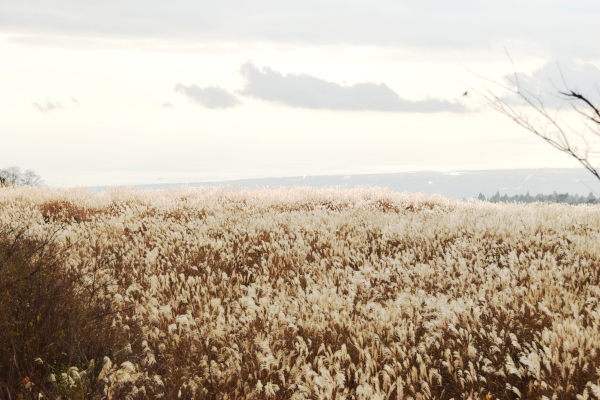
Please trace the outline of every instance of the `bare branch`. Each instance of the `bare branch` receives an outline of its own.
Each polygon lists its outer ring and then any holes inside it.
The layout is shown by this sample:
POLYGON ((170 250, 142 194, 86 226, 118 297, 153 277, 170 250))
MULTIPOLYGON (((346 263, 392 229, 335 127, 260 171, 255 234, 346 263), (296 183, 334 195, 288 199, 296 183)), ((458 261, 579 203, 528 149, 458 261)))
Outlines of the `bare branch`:
POLYGON ((22 172, 20 167, 14 166, 4 169, 0 169, 0 187, 15 186, 36 186, 34 187, 44 186, 45 182, 41 178, 39 175, 35 174, 35 172, 29 169, 24 172, 22 172))
POLYGON ((600 126, 600 108, 594 106, 590 100, 580 93, 569 89, 561 69, 558 67, 563 83, 567 89, 563 91, 557 90, 557 94, 562 95, 563 103, 568 100, 573 109, 583 117, 583 126, 581 130, 573 128, 570 124, 558 117, 563 105, 550 112, 544 104, 542 94, 536 95, 529 90, 521 86, 515 65, 509 53, 505 49, 513 70, 514 80, 513 85, 516 87, 508 87, 498 82, 475 73, 465 68, 469 72, 482 80, 481 84, 482 90, 478 90, 467 85, 471 91, 483 97, 489 106, 496 111, 507 116, 515 122, 542 139, 556 149, 574 158, 600 181, 600 172, 592 160, 600 154, 594 150, 594 144, 588 138, 588 132, 600 137, 600 132, 593 129, 584 121, 590 121, 600 126), (513 106, 510 98, 500 96, 489 87, 490 83, 520 97, 523 102, 521 106, 513 106), (534 118, 527 113, 527 109, 533 109, 534 118), (578 106, 583 105, 584 111, 578 106))
POLYGON ((570 93, 563 92, 559 92, 562 94, 568 97, 575 98, 582 101, 583 102, 590 108, 591 108, 596 117, 590 116, 585 115, 594 122, 598 124, 600 124, 600 109, 599 109, 592 104, 587 98, 582 95, 571 90, 570 93))

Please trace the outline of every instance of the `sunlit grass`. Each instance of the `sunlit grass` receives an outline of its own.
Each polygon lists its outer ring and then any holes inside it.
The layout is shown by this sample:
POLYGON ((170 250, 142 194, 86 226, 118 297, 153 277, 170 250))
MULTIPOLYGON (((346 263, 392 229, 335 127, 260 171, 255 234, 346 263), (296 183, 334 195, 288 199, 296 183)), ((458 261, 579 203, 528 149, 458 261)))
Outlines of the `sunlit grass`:
MULTIPOLYGON (((69 307, 88 316, 72 320, 87 326, 70 335, 70 342, 90 343, 57 364, 54 353, 13 338, 10 346, 0 350, 0 375, 15 377, 12 382, 0 377, 0 384, 32 397, 41 390, 48 398, 72 389, 73 397, 89 392, 106 398, 287 399, 508 399, 521 398, 600 398, 600 206, 492 204, 478 201, 460 202, 437 196, 395 193, 380 189, 265 189, 247 192, 222 189, 185 189, 167 192, 120 190, 97 194, 81 190, 10 188, 0 190, 0 220, 9 244, 16 234, 6 227, 29 226, 29 240, 42 239, 55 232, 60 271, 74 273, 72 291, 83 308, 69 307), (85 336, 95 333, 108 336, 95 348, 85 336), (9 364, 15 355, 19 365, 38 365, 24 372, 9 364), (24 375, 36 385, 25 388, 24 375), (39 354, 24 355, 28 346, 39 354), (39 356, 42 364, 27 361, 39 356)), ((22 337, 20 317, 6 314, 0 322, 22 337)), ((30 330, 29 336, 40 342, 45 330, 30 330)))

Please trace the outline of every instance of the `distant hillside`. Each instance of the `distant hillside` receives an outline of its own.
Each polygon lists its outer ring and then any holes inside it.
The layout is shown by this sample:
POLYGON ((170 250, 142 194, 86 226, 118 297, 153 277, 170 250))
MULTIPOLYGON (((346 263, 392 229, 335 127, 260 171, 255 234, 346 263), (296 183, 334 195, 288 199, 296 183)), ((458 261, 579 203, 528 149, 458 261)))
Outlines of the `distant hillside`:
MULTIPOLYGON (((350 188, 359 186, 386 187, 396 192, 410 192, 437 193, 447 197, 464 198, 476 197, 481 193, 488 197, 492 196, 498 192, 502 195, 524 195, 528 192, 534 196, 538 194, 566 193, 586 196, 592 191, 597 197, 600 193, 600 182, 586 170, 578 168, 569 169, 525 169, 436 172, 427 171, 379 174, 314 176, 275 178, 247 179, 218 182, 199 182, 139 185, 133 186, 142 189, 159 190, 177 188, 186 185, 190 187, 230 185, 241 189, 267 187, 294 186, 306 186, 317 188, 340 186, 350 188)), ((98 191, 106 190, 108 187, 92 187, 91 189, 98 191)))

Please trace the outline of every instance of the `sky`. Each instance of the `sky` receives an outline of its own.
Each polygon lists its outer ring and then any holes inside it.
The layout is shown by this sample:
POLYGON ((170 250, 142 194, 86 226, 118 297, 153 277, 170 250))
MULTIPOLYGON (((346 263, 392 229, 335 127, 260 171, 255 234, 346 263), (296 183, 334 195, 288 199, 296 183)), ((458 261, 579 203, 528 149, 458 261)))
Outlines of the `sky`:
MULTIPOLYGON (((509 1, 375 0, 206 1, 108 0, 0 0, 0 168, 16 165, 36 172, 50 185, 59 187, 219 181, 250 178, 419 171, 453 171, 490 169, 578 167, 578 163, 486 105, 477 93, 485 90, 479 75, 509 86, 516 75, 523 86, 545 99, 545 107, 560 111, 561 118, 577 124, 576 114, 551 96, 566 85, 598 101, 600 80, 600 1, 509 1)), ((513 105, 521 106, 499 86, 492 86, 513 105)))

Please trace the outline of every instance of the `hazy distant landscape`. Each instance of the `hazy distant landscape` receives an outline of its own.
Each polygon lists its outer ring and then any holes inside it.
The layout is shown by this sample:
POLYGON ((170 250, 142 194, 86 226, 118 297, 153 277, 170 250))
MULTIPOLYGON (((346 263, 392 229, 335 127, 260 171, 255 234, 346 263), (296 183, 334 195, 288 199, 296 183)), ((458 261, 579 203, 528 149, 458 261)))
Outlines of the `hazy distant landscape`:
MULTIPOLYGON (((144 190, 160 190, 180 188, 184 186, 193 187, 209 187, 226 185, 241 189, 305 186, 316 188, 335 187, 354 188, 360 186, 382 187, 397 192, 409 192, 435 194, 456 198, 469 198, 476 197, 481 193, 488 197, 498 193, 512 195, 529 193, 533 196, 537 194, 568 193, 572 195, 576 194, 585 196, 592 192, 597 196, 600 192, 600 182, 584 168, 547 168, 538 169, 481 170, 457 172, 430 172, 426 171, 378 174, 343 175, 303 176, 290 177, 234 180, 217 182, 204 182, 145 184, 132 186, 144 190)), ((109 187, 90 187, 95 191, 103 191, 109 187)))

